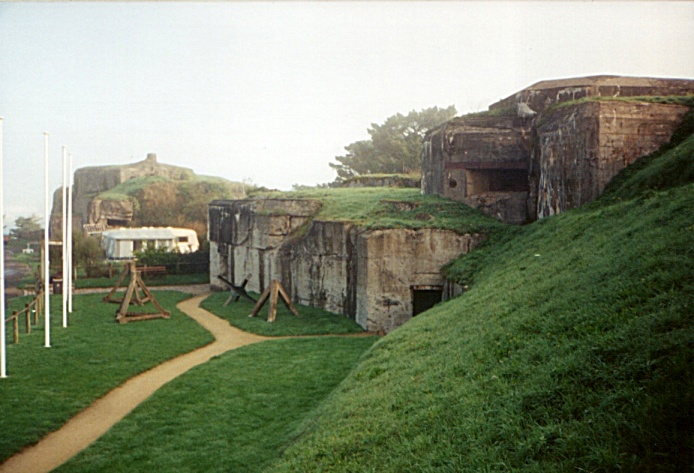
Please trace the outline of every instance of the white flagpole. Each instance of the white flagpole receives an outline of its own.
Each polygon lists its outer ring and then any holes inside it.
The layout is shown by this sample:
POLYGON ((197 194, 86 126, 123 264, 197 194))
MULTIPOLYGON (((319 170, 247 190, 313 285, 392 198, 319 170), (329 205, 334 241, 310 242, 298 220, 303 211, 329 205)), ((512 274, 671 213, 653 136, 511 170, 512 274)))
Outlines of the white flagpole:
POLYGON ((45 347, 50 347, 50 299, 49 254, 49 229, 50 219, 49 210, 48 179, 49 174, 48 161, 48 156, 49 152, 48 147, 48 133, 44 132, 45 151, 44 156, 45 173, 44 180, 45 193, 44 206, 44 280, 45 302, 44 306, 45 316, 45 347))
POLYGON ((62 178, 63 182, 62 189, 62 205, 61 232, 62 254, 62 326, 67 328, 67 292, 66 288, 67 278, 67 220, 66 213, 67 197, 66 180, 67 168, 67 151, 65 145, 62 148, 62 178))
POLYGON ((69 154, 68 171, 68 187, 67 218, 68 223, 67 227, 68 243, 68 283, 67 287, 68 293, 68 314, 73 312, 72 301, 73 263, 73 256, 72 252, 73 244, 73 231, 72 227, 73 223, 72 208, 72 195, 73 191, 72 186, 72 169, 73 167, 72 154, 69 154))
MULTIPOLYGON (((0 238, 0 324, 2 328, 0 335, 0 378, 7 378, 6 363, 6 332, 5 293, 4 266, 4 225, 2 225, 3 229, 2 234, 2 238, 0 238)), ((3 171, 3 137, 2 133, 3 129, 3 118, 0 116, 0 222, 4 223, 3 171)))

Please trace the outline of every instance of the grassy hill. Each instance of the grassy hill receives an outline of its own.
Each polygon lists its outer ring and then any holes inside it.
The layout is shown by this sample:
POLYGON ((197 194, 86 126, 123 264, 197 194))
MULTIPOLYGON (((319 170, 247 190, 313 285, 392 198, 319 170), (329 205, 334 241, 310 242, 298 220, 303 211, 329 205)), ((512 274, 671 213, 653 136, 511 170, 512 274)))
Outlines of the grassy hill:
POLYGON ((269 192, 257 194, 253 198, 307 199, 316 200, 321 204, 320 210, 314 218, 320 220, 350 222, 367 229, 402 228, 438 228, 451 230, 461 233, 473 233, 478 232, 486 234, 504 232, 510 227, 464 204, 434 195, 421 195, 420 189, 406 188, 370 187, 366 188, 318 188, 289 192, 269 192))
POLYGON ((217 199, 245 198, 244 184, 216 177, 192 175, 188 180, 175 180, 160 176, 149 176, 133 178, 96 196, 103 200, 123 201, 130 200, 134 202, 133 226, 176 226, 194 229, 200 235, 205 235, 207 228, 207 208, 210 201, 217 199))
POLYGON ((691 364, 694 345, 694 182, 694 135, 638 162, 616 178, 604 197, 595 203, 490 239, 485 247, 460 258, 446 269, 450 277, 471 286, 465 295, 433 308, 379 341, 344 382, 303 425, 274 471, 577 471, 690 471, 694 462, 694 375, 691 364))

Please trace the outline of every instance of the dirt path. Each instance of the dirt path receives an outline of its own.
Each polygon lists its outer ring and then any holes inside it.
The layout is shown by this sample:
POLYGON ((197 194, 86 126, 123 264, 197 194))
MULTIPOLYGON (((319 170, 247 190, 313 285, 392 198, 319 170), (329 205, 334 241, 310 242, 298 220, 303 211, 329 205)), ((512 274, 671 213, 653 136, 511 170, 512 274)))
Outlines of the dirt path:
POLYGON ((211 344, 163 363, 148 371, 130 379, 98 400, 70 420, 58 430, 46 436, 35 445, 24 450, 10 458, 0 466, 0 473, 19 472, 29 472, 33 473, 48 472, 58 467, 92 443, 162 386, 194 367, 206 362, 213 357, 242 346, 270 339, 270 338, 247 333, 230 326, 228 322, 200 308, 199 304, 208 294, 204 294, 179 303, 177 307, 212 333, 216 340, 211 344))

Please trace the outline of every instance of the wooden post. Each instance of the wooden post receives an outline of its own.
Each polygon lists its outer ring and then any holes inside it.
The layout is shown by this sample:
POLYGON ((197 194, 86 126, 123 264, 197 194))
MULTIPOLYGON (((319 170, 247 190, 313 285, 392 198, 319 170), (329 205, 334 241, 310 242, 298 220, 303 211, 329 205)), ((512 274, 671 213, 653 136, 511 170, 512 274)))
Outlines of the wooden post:
POLYGON ((276 316, 278 297, 279 293, 278 289, 279 283, 277 280, 272 280, 272 287, 270 299, 270 304, 267 322, 273 322, 276 320, 276 316))
POLYGON ((134 266, 134 262, 133 265, 127 264, 124 266, 123 270, 116 283, 109 293, 103 298, 103 301, 106 302, 120 303, 120 301, 113 299, 113 297, 119 288, 124 279, 130 274, 130 269, 134 266))
POLYGON ((35 304, 36 302, 36 309, 34 315, 34 325, 37 325, 40 315, 42 308, 41 292, 39 290, 36 295, 35 304))
POLYGON ((277 280, 277 289, 280 295, 282 300, 287 308, 296 316, 299 316, 299 314, 291 299, 279 282, 277 280))
POLYGON ((27 304, 25 305, 26 315, 26 333, 29 334, 31 333, 31 304, 27 304))
POLYGON ((19 340, 19 331, 18 316, 18 312, 14 310, 13 315, 13 339, 15 344, 18 344, 19 340))
POLYGON ((119 309, 117 312, 117 319, 119 323, 127 323, 126 317, 127 311, 133 294, 136 290, 135 284, 130 283, 128 287, 119 309))
POLYGON ((260 297, 250 314, 249 317, 253 317, 257 316, 258 313, 268 298, 270 294, 270 292, 272 285, 269 285, 263 292, 260 297))

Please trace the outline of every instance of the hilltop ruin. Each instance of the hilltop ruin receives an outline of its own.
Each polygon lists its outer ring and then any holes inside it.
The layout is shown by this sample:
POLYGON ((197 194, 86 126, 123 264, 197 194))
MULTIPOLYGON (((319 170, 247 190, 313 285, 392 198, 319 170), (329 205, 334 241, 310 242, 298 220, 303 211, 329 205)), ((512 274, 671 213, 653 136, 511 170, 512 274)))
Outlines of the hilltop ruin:
MULTIPOLYGON (((143 207, 165 207, 172 204, 173 196, 166 196, 167 193, 175 193, 182 185, 195 183, 201 179, 189 168, 159 163, 156 154, 150 152, 145 160, 124 165, 99 166, 80 168, 74 174, 73 217, 76 226, 91 234, 114 228, 129 227, 143 207), (123 189, 122 184, 140 182, 131 189, 123 189), (143 180, 151 177, 150 181, 143 180)), ((58 189, 54 195, 51 219, 51 233, 58 236, 61 232, 62 189, 58 189)), ((223 197, 222 193, 238 198, 245 197, 244 185, 217 178, 222 184, 223 192, 207 189, 212 194, 211 199, 223 197)), ((173 216, 170 222, 139 222, 146 226, 181 226, 184 222, 174 221, 173 216)), ((204 214, 195 229, 200 233, 205 233, 206 224, 204 214)), ((166 211, 162 208, 162 215, 166 211)))

